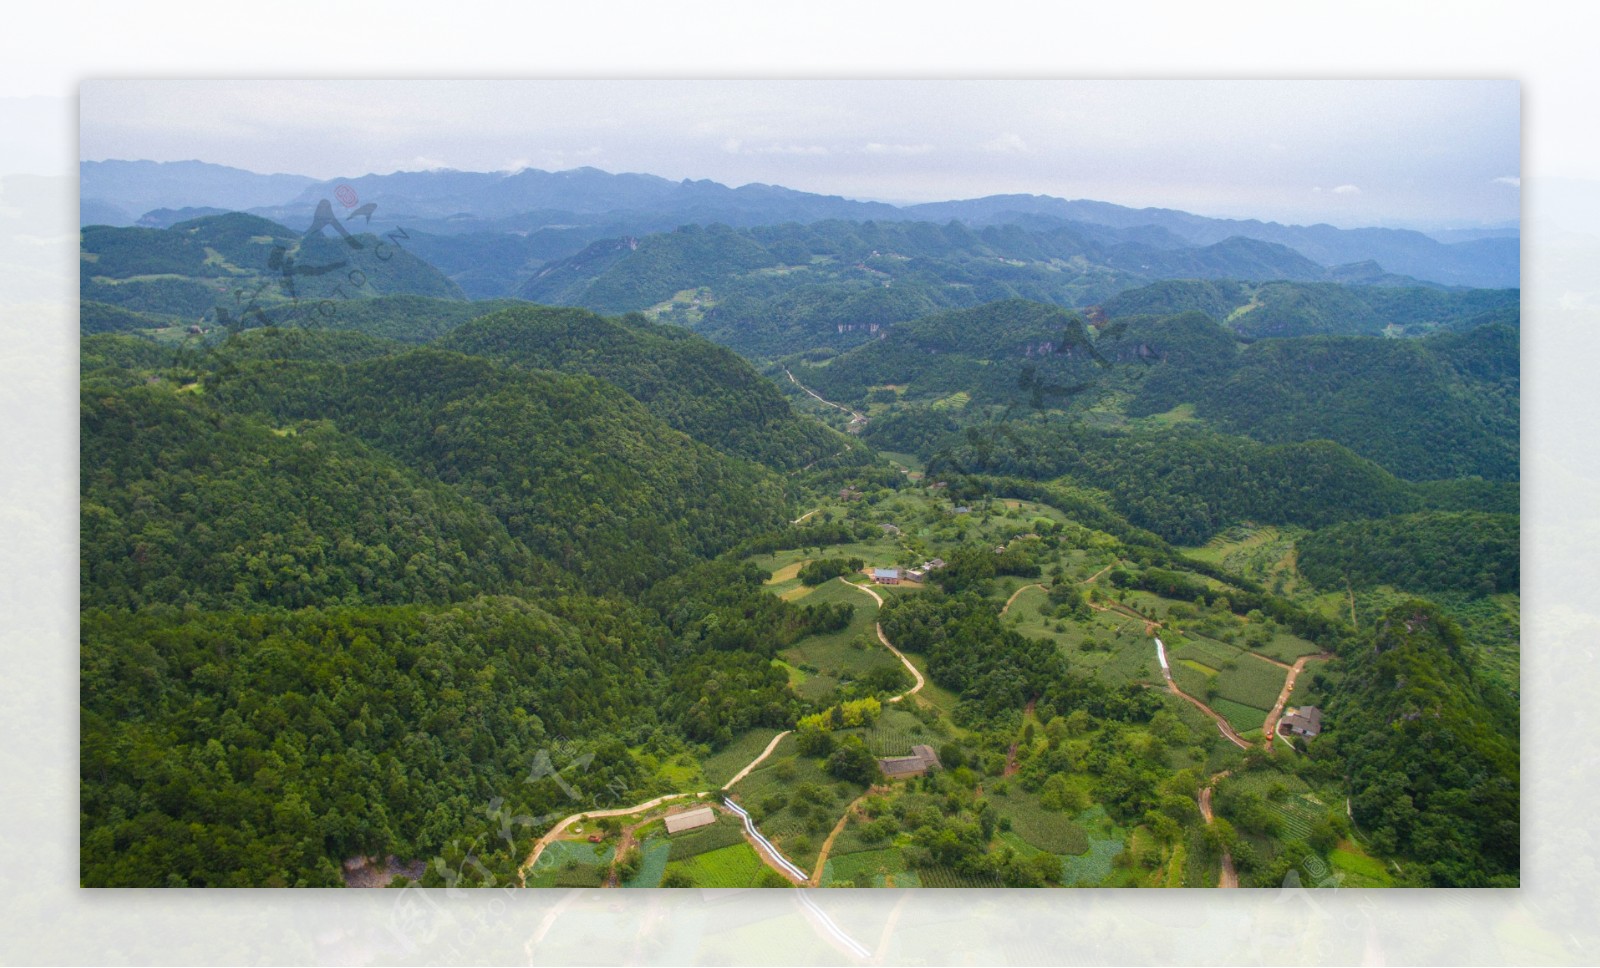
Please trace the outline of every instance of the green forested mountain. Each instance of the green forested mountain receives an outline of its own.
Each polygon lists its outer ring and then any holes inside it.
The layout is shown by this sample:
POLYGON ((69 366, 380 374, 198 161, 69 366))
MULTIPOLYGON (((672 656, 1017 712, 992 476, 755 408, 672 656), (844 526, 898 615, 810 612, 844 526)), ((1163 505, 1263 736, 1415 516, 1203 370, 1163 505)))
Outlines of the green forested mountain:
POLYGON ((871 387, 898 387, 898 400, 933 400, 963 391, 979 403, 1017 403, 1037 399, 1040 405, 1060 405, 1070 389, 1081 390, 1080 384, 1100 380, 1095 366, 1104 364, 1079 315, 1061 308, 1022 300, 1011 300, 970 309, 949 311, 893 326, 884 337, 841 354, 820 365, 792 364, 794 377, 829 399, 865 404, 871 387))
POLYGON ((1518 330, 1498 323, 1411 339, 1341 336, 1290 337, 1242 342, 1198 308, 1166 316, 1135 315, 1103 319, 1091 332, 1076 315, 1054 307, 1014 300, 930 316, 895 326, 882 338, 818 362, 791 361, 794 377, 826 398, 860 407, 889 402, 891 411, 921 404, 950 405, 953 395, 981 421, 984 406, 1025 407, 1033 411, 1120 412, 1132 417, 1151 417, 1188 406, 1188 415, 1221 431, 1272 444, 1333 440, 1410 481, 1464 477, 1513 480, 1518 468, 1520 389, 1518 330))
MULTIPOLYGON (((1319 858, 1360 884, 1514 884, 1518 878, 1516 709, 1519 361, 1515 295, 1406 287, 1374 266, 1327 270, 1280 246, 1226 237, 1195 247, 1171 230, 1034 219, 985 225, 851 222, 700 228, 615 240, 545 267, 526 294, 589 308, 464 301, 451 282, 386 236, 294 235, 273 222, 231 213, 154 229, 85 228, 81 370, 81 881, 86 885, 334 885, 346 859, 397 857, 422 884, 505 884, 552 821, 580 811, 716 789, 749 764, 735 796, 783 851, 829 884, 1214 886, 1230 862, 1248 886, 1276 886, 1302 859, 1319 858), (1327 734, 1311 741, 1265 736, 1290 662, 1307 660, 1291 702, 1324 708, 1327 734), (885 780, 881 762, 927 744, 943 763, 925 778, 885 780), (937 561, 926 574, 873 590, 862 571, 937 561), (1205 788, 1218 791, 1214 822, 1195 807, 1205 788), (766 377, 727 347, 772 364, 766 377), (1171 679, 1149 640, 1160 630, 1171 679)), ((763 860, 736 838, 713 859, 653 833, 654 809, 628 818, 640 850, 590 862, 619 841, 607 821, 559 843, 557 867, 528 871, 530 885, 748 884, 763 860)))
POLYGON ((1520 589, 1519 520, 1515 514, 1467 512, 1427 512, 1339 524, 1307 535, 1296 542, 1297 564, 1303 574, 1323 587, 1338 587, 1347 581, 1358 588, 1387 584, 1427 592, 1460 591, 1481 596, 1520 589))
POLYGON ((343 366, 297 362, 246 364, 206 382, 206 394, 236 412, 259 413, 277 425, 324 418, 428 478, 444 481, 486 507, 535 552, 582 577, 591 587, 614 586, 635 590, 695 558, 713 555, 750 533, 781 522, 785 505, 780 484, 755 466, 723 456, 671 429, 620 390, 592 378, 541 371, 519 371, 479 358, 427 349, 343 366))
POLYGON ((770 357, 818 347, 844 348, 868 341, 884 326, 946 308, 961 308, 1015 297, 1068 306, 1091 304, 1146 280, 1171 276, 1255 279, 1321 279, 1327 271, 1286 248, 1245 239, 1231 239, 1198 248, 1170 248, 1124 239, 1116 231, 1068 225, 1037 231, 1010 224, 976 229, 957 223, 833 222, 740 229, 691 226, 622 243, 597 243, 579 255, 544 266, 517 293, 531 301, 575 305, 609 313, 649 309, 751 357, 770 357))
POLYGON ((439 347, 526 367, 592 375, 621 388, 670 426, 718 450, 781 469, 804 466, 853 446, 844 438, 793 413, 786 398, 734 353, 678 328, 651 323, 642 317, 604 318, 583 310, 520 306, 473 320, 439 341, 439 347))
POLYGON ((1117 294, 1101 304, 1103 312, 1110 317, 1145 314, 1167 315, 1192 310, 1202 311, 1241 336, 1252 338, 1316 335, 1378 335, 1389 331, 1417 335, 1441 328, 1464 330, 1491 323, 1520 324, 1520 291, 1515 289, 1478 289, 1456 290, 1409 286, 1343 285, 1330 282, 1271 281, 1255 284, 1233 280, 1167 280, 1117 294))
POLYGON ((82 882, 87 886, 338 886, 340 859, 360 854, 434 856, 462 837, 479 836, 478 853, 504 871, 516 862, 480 804, 508 798, 508 814, 530 822, 549 812, 568 812, 575 798, 638 782, 637 770, 615 740, 586 741, 594 766, 555 777, 529 776, 529 766, 561 736, 604 737, 647 728, 656 720, 652 704, 638 701, 661 677, 662 632, 648 614, 612 601, 494 598, 443 608, 425 606, 324 608, 287 612, 85 611, 82 632, 82 882))
POLYGON ((1351 803, 1354 820, 1380 851, 1395 852, 1424 868, 1432 884, 1461 886, 1501 886, 1517 883, 1520 869, 1519 812, 1519 758, 1514 701, 1475 672, 1466 655, 1460 629, 1431 604, 1415 601, 1395 606, 1373 632, 1369 643, 1347 654, 1348 672, 1328 704, 1329 740, 1345 762, 1353 792, 1351 803))
POLYGON ((84 336, 105 333, 146 330, 172 326, 177 322, 176 317, 134 311, 121 307, 86 299, 80 302, 80 334, 84 336))
MULTIPOLYGON (((182 222, 165 229, 95 226, 82 229, 80 249, 80 294, 83 299, 135 312, 177 317, 186 323, 234 329, 293 318, 316 323, 333 317, 342 304, 385 295, 404 294, 462 300, 461 289, 426 262, 405 251, 402 243, 368 233, 324 231, 299 235, 270 220, 235 212, 182 222)), ((94 326, 126 328, 127 318, 113 319, 100 309, 92 317, 94 326)))
POLYGON ((486 509, 439 482, 426 480, 320 420, 277 429, 261 421, 218 411, 198 393, 174 393, 170 385, 117 389, 89 383, 82 398, 80 586, 84 606, 167 604, 222 609, 350 603, 370 604, 439 603, 556 584, 557 570, 538 560, 486 509))
POLYGON ((1443 333, 1418 340, 1387 340, 1364 337, 1314 337, 1257 341, 1241 350, 1231 361, 1201 358, 1176 359, 1152 371, 1128 409, 1134 415, 1159 413, 1190 402, 1196 415, 1227 431, 1274 443, 1322 438, 1337 441, 1406 478, 1415 480, 1475 476, 1498 480, 1514 479, 1518 472, 1520 392, 1519 343, 1515 329, 1492 324, 1461 333, 1443 333))
POLYGON ((1415 499, 1404 485, 1380 467, 1335 444, 1316 442, 1271 446, 1182 426, 1168 431, 1111 431, 1062 424, 1008 427, 993 433, 971 432, 929 461, 929 473, 974 471, 1044 479, 1067 477, 1077 484, 1110 492, 1115 507, 1133 523, 1178 544, 1200 544, 1226 525, 1245 520, 1314 526, 1411 509, 1415 499))

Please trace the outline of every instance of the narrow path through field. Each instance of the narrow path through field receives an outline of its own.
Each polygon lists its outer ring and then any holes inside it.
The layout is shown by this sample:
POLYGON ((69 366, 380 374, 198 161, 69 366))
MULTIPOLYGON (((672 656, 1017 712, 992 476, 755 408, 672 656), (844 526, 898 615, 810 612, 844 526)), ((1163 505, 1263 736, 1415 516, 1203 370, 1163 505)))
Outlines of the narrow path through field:
POLYGON ((1169 691, 1193 704, 1216 722, 1222 734, 1237 746, 1248 751, 1252 745, 1238 734, 1227 720, 1202 701, 1182 691, 1176 684, 1171 675, 1169 668, 1163 662, 1162 671, 1169 691))
POLYGON ((526 871, 534 865, 547 846, 565 832, 567 827, 579 820, 612 816, 624 816, 649 809, 667 801, 688 797, 702 796, 706 793, 677 793, 663 795, 633 806, 600 810, 584 811, 567 817, 560 821, 536 841, 528 857, 518 869, 519 886, 525 886, 526 871))
POLYGON ((1276 748, 1274 740, 1277 725, 1286 702, 1293 690, 1296 679, 1309 660, 1325 660, 1333 656, 1329 651, 1313 655, 1303 656, 1296 661, 1289 671, 1284 685, 1274 706, 1264 721, 1263 729, 1269 751, 1274 752, 1276 748))
MULTIPOLYGON (((629 815, 646 810, 675 799, 706 796, 706 792, 665 794, 633 806, 580 812, 567 817, 560 821, 536 841, 530 853, 518 870, 519 886, 526 886, 526 872, 532 867, 549 844, 559 838, 573 822, 585 819, 629 815)), ((774 737, 764 750, 721 788, 724 792, 747 775, 770 755, 789 730, 785 730, 774 737)), ((618 848, 618 857, 630 840, 632 827, 623 834, 623 842, 618 848)), ((751 842, 766 859, 766 854, 757 845, 751 842)), ((782 869, 773 863, 774 869, 782 869)))
POLYGON ((759 755, 742 769, 721 788, 724 792, 731 789, 734 785, 746 776, 772 753, 783 737, 789 734, 790 730, 784 730, 776 735, 759 755))
POLYGON ((1018 596, 1024 591, 1030 588, 1047 588, 1043 583, 1031 583, 1022 586, 1015 590, 1005 603, 1000 612, 1002 616, 1007 612, 1018 596))
MULTIPOLYGON (((1214 819, 1212 807, 1212 789, 1218 781, 1230 775, 1231 771, 1225 770, 1214 775, 1200 788, 1197 797, 1200 812, 1206 824, 1211 824, 1214 819)), ((1218 888, 1235 888, 1239 887, 1237 873, 1230 852, 1224 849, 1221 859, 1221 871, 1218 888)))
POLYGON ((806 519, 822 510, 818 508, 807 512, 792 521, 791 524, 797 524, 801 523, 806 519))
POLYGON ((1083 580, 1082 584, 1090 584, 1094 583, 1102 576, 1114 568, 1121 561, 1114 561, 1113 563, 1106 566, 1098 572, 1083 580))
MULTIPOLYGON (((898 650, 888 639, 879 623, 875 623, 875 630, 880 641, 887 648, 901 661, 914 678, 916 684, 905 693, 891 697, 888 701, 892 703, 899 702, 905 697, 919 692, 926 684, 922 675, 903 653, 898 650)), ((839 580, 871 596, 881 608, 884 600, 876 591, 866 586, 853 583, 840 576, 839 580)))
POLYGON ((836 839, 865 798, 873 793, 870 789, 849 804, 841 817, 830 832, 822 845, 811 876, 807 882, 808 886, 819 886, 823 873, 826 860, 836 839))
POLYGON ((866 423, 868 418, 863 414, 848 407, 827 400, 802 384, 794 377, 786 366, 784 372, 791 382, 813 398, 827 405, 848 413, 852 416, 851 424, 853 428, 866 423))

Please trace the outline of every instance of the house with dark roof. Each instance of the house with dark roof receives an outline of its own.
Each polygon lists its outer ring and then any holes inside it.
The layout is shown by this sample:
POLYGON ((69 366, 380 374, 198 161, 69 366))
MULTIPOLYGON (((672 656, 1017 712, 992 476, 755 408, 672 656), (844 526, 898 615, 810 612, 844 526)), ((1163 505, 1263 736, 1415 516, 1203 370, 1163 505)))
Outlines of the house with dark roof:
POLYGON ((878 762, 881 770, 888 779, 896 779, 922 775, 932 769, 938 769, 942 767, 937 755, 931 746, 918 744, 912 747, 912 755, 908 756, 880 758, 878 762))
POLYGON ((1310 738, 1319 735, 1321 727, 1321 713, 1318 707, 1306 706, 1308 707, 1291 707, 1287 709, 1278 724, 1278 733, 1286 735, 1296 735, 1310 738))

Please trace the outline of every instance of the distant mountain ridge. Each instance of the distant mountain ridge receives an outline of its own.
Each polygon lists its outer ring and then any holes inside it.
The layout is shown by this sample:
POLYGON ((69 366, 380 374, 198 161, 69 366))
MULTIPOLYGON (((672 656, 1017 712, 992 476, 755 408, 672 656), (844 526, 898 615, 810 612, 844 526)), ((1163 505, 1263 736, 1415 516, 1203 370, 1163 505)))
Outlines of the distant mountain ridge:
MULTIPOLYGON (((1376 261, 1385 271, 1445 285, 1504 288, 1520 285, 1519 239, 1499 236, 1445 243, 1417 231, 1379 228, 1340 229, 1327 225, 1298 226, 1253 220, 1216 219, 1170 209, 1136 209, 1105 202, 1020 194, 902 206, 811 193, 756 183, 733 188, 707 180, 671 180, 648 174, 612 174, 591 167, 555 172, 527 168, 514 172, 466 172, 447 170, 368 175, 322 181, 294 175, 264 175, 198 162, 171 163, 107 161, 80 163, 84 218, 105 219, 121 212, 131 219, 154 209, 215 206, 246 210, 293 226, 309 218, 319 202, 347 185, 362 203, 374 203, 373 224, 401 226, 432 235, 558 233, 549 244, 526 257, 535 264, 569 255, 602 238, 655 233, 688 224, 742 227, 827 220, 960 222, 970 225, 1031 224, 1033 228, 1071 223, 1141 231, 1140 243, 1154 247, 1176 248, 1212 245, 1236 237, 1284 245, 1324 267, 1376 261)), ((511 291, 501 278, 471 295, 505 295, 511 291)))

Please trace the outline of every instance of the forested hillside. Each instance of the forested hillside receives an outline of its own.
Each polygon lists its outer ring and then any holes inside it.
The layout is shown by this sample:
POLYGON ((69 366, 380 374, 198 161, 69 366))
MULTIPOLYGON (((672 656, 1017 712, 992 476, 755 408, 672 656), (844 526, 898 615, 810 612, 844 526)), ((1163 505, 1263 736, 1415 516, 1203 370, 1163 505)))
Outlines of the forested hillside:
POLYGON ((518 371, 478 358, 427 349, 340 367, 313 363, 248 364, 208 382, 205 393, 230 410, 260 414, 276 424, 327 418, 423 475, 449 483, 488 508, 535 552, 584 577, 593 587, 616 584, 634 590, 699 556, 713 555, 748 533, 780 522, 785 505, 780 484, 751 465, 728 459, 667 427, 621 390, 594 379, 542 371, 518 371))
POLYGON ((604 318, 585 311, 524 306, 482 317, 451 332, 438 346, 527 368, 593 375, 626 391, 665 423, 716 449, 781 469, 800 467, 856 446, 814 422, 797 419, 784 396, 734 353, 677 328, 653 324, 642 317, 604 318))
POLYGON ((1386 584, 1433 592, 1459 591, 1481 596, 1520 589, 1520 527, 1515 514, 1467 512, 1429 512, 1345 523, 1315 532, 1297 542, 1298 566, 1305 576, 1324 587, 1337 587, 1347 581, 1358 588, 1386 584))
MULTIPOLYGON (((267 219, 235 212, 181 222, 168 228, 90 226, 82 229, 80 251, 80 296, 85 300, 132 312, 171 316, 190 324, 234 330, 292 319, 326 321, 341 305, 378 296, 403 294, 458 300, 464 298, 460 288, 427 262, 406 251, 403 245, 367 232, 353 233, 339 225, 344 237, 332 229, 301 235, 267 219)), ((111 317, 99 309, 96 329, 129 328, 127 317, 111 317)))
POLYGON ((1501 886, 1517 883, 1520 869, 1519 762, 1515 702, 1475 673, 1465 656, 1461 630, 1429 603, 1411 602, 1394 607, 1373 633, 1370 645, 1351 651, 1345 681, 1329 703, 1333 742, 1351 774, 1353 819, 1380 850, 1395 852, 1421 865, 1434 885, 1501 886))
POLYGON ((740 229, 691 226, 622 243, 596 243, 580 254, 543 266, 517 293, 533 301, 581 306, 603 312, 649 310, 752 357, 771 357, 817 347, 845 348, 870 340, 882 327, 944 308, 962 308, 1016 297, 1071 307, 1093 303, 1153 278, 1322 279, 1328 271, 1287 248, 1246 239, 1232 239, 1198 248, 1152 246, 1135 233, 1070 225, 1034 230, 1014 225, 973 228, 958 223, 832 222, 740 229))
POLYGON ((1520 394, 1519 343, 1515 329, 1493 324, 1462 333, 1444 333, 1416 340, 1389 340, 1366 337, 1313 337, 1256 341, 1231 358, 1179 358, 1153 371, 1128 409, 1132 415, 1159 413, 1184 403, 1193 403, 1195 415, 1213 422, 1220 429, 1272 444, 1322 438, 1336 441, 1410 480, 1478 476, 1495 480, 1515 480, 1519 464, 1520 394))
POLYGON ((1277 281, 1254 284, 1232 280, 1171 280, 1120 293, 1104 302, 1101 310, 1108 316, 1179 313, 1190 310, 1200 310, 1242 337, 1254 338, 1317 335, 1379 335, 1387 333, 1421 335, 1436 329, 1466 330, 1490 323, 1520 324, 1520 291, 1516 289, 1477 289, 1453 290, 1399 286, 1277 281))

